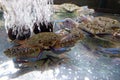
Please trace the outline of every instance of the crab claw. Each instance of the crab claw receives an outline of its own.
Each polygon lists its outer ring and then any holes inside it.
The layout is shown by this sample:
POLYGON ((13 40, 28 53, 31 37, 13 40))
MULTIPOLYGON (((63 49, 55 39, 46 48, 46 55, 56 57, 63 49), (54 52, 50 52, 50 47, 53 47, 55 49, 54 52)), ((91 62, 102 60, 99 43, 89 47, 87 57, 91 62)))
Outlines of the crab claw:
POLYGON ((104 48, 100 47, 96 52, 101 54, 102 53, 104 55, 111 57, 120 57, 120 48, 104 48))
POLYGON ((34 62, 39 60, 43 58, 42 57, 43 53, 41 51, 37 57, 27 58, 14 58, 13 61, 15 63, 23 63, 34 62))
POLYGON ((65 20, 64 18, 63 24, 65 27, 66 28, 70 29, 70 30, 76 27, 77 25, 77 23, 73 20, 70 18, 66 18, 65 20))
POLYGON ((54 32, 58 31, 62 29, 66 29, 71 30, 79 25, 78 24, 78 23, 73 20, 74 19, 68 18, 63 19, 65 20, 59 20, 55 21, 53 26, 54 28, 53 27, 54 31, 53 29, 54 32))
POLYGON ((120 48, 104 48, 100 47, 100 49, 96 50, 99 52, 109 54, 120 54, 120 48))

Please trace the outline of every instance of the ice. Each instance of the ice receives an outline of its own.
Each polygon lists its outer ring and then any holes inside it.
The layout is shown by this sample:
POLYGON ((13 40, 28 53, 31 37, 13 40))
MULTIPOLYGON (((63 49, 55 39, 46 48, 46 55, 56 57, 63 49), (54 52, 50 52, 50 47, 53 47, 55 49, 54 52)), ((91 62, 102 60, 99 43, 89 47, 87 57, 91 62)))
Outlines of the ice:
MULTIPOLYGON (((4 7, 5 5, 6 10, 4 10, 4 14, 5 24, 6 32, 8 32, 8 29, 13 28, 14 32, 17 29, 19 31, 23 29, 25 26, 25 29, 29 29, 28 28, 32 31, 33 27, 33 25, 36 21, 36 23, 40 23, 44 22, 47 26, 47 24, 50 20, 52 18, 50 18, 53 13, 52 7, 53 1, 54 0, 1 0, 0 2, 4 7)), ((19 32, 18 33, 19 35, 19 32)))

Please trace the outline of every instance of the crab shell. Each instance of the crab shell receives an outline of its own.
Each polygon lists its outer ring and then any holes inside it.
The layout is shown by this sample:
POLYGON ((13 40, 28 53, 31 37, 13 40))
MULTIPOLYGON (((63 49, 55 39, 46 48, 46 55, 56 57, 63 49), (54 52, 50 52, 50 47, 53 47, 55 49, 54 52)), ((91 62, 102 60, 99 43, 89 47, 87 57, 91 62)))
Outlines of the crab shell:
POLYGON ((20 58, 22 57, 26 58, 25 57, 27 58, 28 57, 37 57, 41 51, 40 52, 40 48, 36 47, 13 47, 8 49, 7 49, 4 51, 5 55, 11 58, 14 57, 20 58))
POLYGON ((55 45, 55 43, 59 41, 61 37, 58 35, 52 32, 43 32, 38 34, 37 34, 28 39, 24 41, 14 41, 17 43, 22 45, 20 46, 26 46, 37 47, 45 49, 49 49, 49 46, 51 46, 51 47, 55 45))
POLYGON ((109 33, 114 34, 116 31, 120 31, 120 22, 116 20, 110 18, 104 17, 97 17, 92 21, 88 21, 87 23, 85 22, 86 23, 82 22, 80 25, 79 23, 79 27, 81 27, 94 34, 103 33, 109 33), (84 26, 84 27, 83 28, 83 26, 84 26))
POLYGON ((80 7, 76 5, 72 4, 64 3, 65 4, 57 5, 53 5, 53 7, 56 13, 57 12, 67 12, 65 11, 69 12, 73 12, 79 9, 80 7))

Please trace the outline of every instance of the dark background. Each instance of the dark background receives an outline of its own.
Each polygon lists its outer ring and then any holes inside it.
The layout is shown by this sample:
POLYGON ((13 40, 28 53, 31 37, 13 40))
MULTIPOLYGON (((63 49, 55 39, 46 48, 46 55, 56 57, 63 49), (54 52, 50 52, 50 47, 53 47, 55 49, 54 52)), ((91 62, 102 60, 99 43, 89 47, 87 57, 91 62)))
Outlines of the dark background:
MULTIPOLYGON (((120 15, 120 0, 54 0, 54 3, 57 4, 67 3, 71 3, 75 4, 79 6, 83 6, 88 5, 89 8, 93 8, 97 11, 102 12, 115 13, 119 13, 120 15)), ((1 14, 1 10, 0 12, 1 14)))
POLYGON ((57 4, 68 3, 72 3, 80 6, 87 5, 89 6, 87 7, 93 8, 99 11, 107 12, 116 13, 120 13, 120 0, 54 0, 54 3, 57 4))
POLYGON ((120 9, 120 0, 54 0, 55 5, 56 4, 69 3, 73 3, 79 5, 79 6, 84 5, 88 5, 90 7, 94 7, 95 8, 100 6, 101 4, 101 6, 104 5, 105 5, 105 8, 116 9, 120 9))

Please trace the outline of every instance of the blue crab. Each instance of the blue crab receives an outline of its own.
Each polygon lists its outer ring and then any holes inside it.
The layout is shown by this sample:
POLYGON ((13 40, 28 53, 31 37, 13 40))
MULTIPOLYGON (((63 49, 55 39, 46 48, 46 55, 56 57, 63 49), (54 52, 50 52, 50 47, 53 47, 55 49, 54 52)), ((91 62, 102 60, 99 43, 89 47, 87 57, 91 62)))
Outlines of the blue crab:
POLYGON ((86 37, 81 41, 87 45, 84 46, 89 47, 90 47, 91 50, 95 50, 96 53, 100 53, 107 54, 111 56, 119 57, 120 53, 120 22, 116 20, 110 18, 104 17, 94 17, 96 18, 92 21, 89 21, 85 22, 77 23, 71 19, 69 18, 65 19, 63 23, 62 24, 67 28, 70 30, 75 27, 83 31, 83 34, 88 37, 86 37), (89 39, 86 41, 84 40, 89 39))
MULTIPOLYGON (((94 19, 90 21, 90 20, 83 21, 80 23, 77 22, 70 18, 67 18, 63 20, 63 21, 58 28, 58 29, 62 29, 63 27, 64 26, 65 26, 64 28, 66 28, 70 30, 71 30, 76 27, 77 28, 81 29, 82 30, 84 35, 89 35, 87 36, 95 37, 101 39, 110 41, 115 42, 120 42, 120 22, 114 19, 109 18, 105 17, 95 17, 94 19)), ((56 29, 55 27, 54 29, 56 29)))
POLYGON ((22 41, 16 41, 14 42, 19 44, 19 45, 6 49, 4 52, 8 57, 15 58, 14 61, 16 63, 23 63, 37 61, 42 59, 43 51, 51 51, 56 54, 64 53, 65 52, 69 51, 71 47, 75 45, 76 42, 82 39, 84 35, 80 32, 82 31, 78 29, 74 29, 70 31, 68 35, 64 35, 63 33, 63 35, 52 32, 43 32, 35 35, 26 40, 22 41))
POLYGON ((111 37, 108 39, 112 40, 112 38, 117 38, 119 41, 120 37, 120 22, 114 19, 105 17, 95 17, 93 20, 93 21, 84 22, 80 23, 79 27, 80 27, 85 30, 91 32, 92 34, 101 35, 97 37, 102 37, 100 38, 104 37, 105 38, 104 34, 105 35, 107 35, 107 39, 109 35, 111 37))

